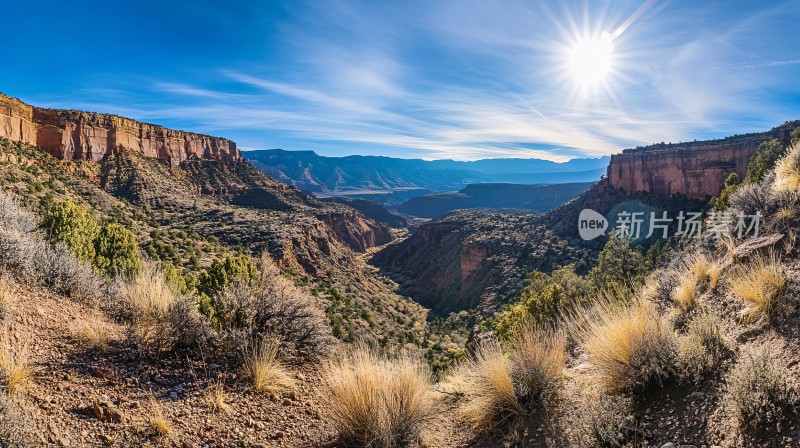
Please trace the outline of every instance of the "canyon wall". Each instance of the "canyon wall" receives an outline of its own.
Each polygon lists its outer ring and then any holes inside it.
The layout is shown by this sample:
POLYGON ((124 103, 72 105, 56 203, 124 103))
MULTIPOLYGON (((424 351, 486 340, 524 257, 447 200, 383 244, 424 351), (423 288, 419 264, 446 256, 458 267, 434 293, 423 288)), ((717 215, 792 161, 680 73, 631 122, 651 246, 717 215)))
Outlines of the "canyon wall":
POLYGON ((239 160, 241 157, 235 143, 227 139, 168 129, 161 126, 144 123, 115 115, 94 113, 72 110, 44 109, 28 105, 19 100, 0 94, 0 137, 41 147, 57 158, 68 160, 80 160, 99 161, 114 150, 120 148, 137 151, 148 157, 160 158, 176 166, 187 159, 239 160))
POLYGON ((791 131, 800 126, 800 121, 787 123, 764 133, 750 134, 709 141, 669 144, 659 144, 625 150, 620 154, 612 155, 607 174, 610 186, 628 192, 649 192, 666 196, 681 194, 690 198, 699 199, 719 194, 727 177, 732 173, 737 173, 740 179, 744 178, 748 162, 761 143, 773 139, 778 139, 785 144, 789 144, 791 131))

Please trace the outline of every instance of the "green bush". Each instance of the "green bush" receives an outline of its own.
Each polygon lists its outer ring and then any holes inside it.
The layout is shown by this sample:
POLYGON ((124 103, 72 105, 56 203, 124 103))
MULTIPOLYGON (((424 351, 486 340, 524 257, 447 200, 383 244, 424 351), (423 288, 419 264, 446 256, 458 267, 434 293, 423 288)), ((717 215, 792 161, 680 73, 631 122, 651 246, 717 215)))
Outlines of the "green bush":
POLYGON ((216 259, 209 268, 201 274, 197 286, 200 312, 213 319, 216 310, 212 299, 215 297, 227 287, 237 283, 242 283, 246 285, 253 284, 259 277, 258 272, 250 257, 243 254, 233 257, 228 255, 223 259, 216 259))
POLYGON ((741 184, 736 173, 731 173, 726 179, 724 183, 724 187, 719 196, 712 199, 710 203, 714 211, 725 211, 729 206, 729 200, 732 194, 737 191, 741 184))
POLYGON ((133 233, 121 225, 114 223, 104 223, 95 241, 95 266, 101 271, 111 276, 118 275, 132 275, 141 269, 142 263, 136 239, 133 233))
POLYGON ((629 289, 642 281, 650 268, 643 254, 635 248, 630 247, 630 238, 618 236, 616 232, 612 232, 605 246, 598 256, 597 264, 592 268, 587 277, 599 291, 616 291, 629 289))
POLYGON ((519 333, 522 328, 529 324, 537 325, 551 320, 558 315, 565 305, 580 302, 588 295, 590 288, 584 279, 577 275, 572 266, 565 266, 554 271, 549 275, 539 272, 535 272, 530 275, 526 286, 522 292, 520 302, 510 307, 508 311, 499 314, 494 329, 499 339, 504 340, 509 340, 519 333))
POLYGON ((158 263, 158 268, 162 273, 170 288, 176 295, 185 295, 190 293, 192 289, 192 285, 187 282, 187 278, 182 273, 180 269, 170 262, 163 261, 158 263))
POLYGON ((64 200, 55 203, 45 211, 42 221, 41 226, 50 237, 65 244, 80 260, 89 261, 95 257, 95 248, 94 241, 101 230, 95 218, 88 209, 70 200, 64 200))
POLYGON ((751 158, 748 164, 745 182, 750 183, 757 183, 761 181, 767 173, 773 169, 778 159, 782 157, 785 152, 785 148, 778 139, 774 139, 760 144, 756 153, 751 158))

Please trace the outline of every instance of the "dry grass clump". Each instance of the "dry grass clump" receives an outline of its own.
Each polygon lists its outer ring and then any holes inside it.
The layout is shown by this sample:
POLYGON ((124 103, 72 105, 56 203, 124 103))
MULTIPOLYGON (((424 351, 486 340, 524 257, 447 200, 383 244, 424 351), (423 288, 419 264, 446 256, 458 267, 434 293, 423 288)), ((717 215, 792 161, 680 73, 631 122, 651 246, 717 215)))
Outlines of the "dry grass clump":
POLYGON ((501 429, 516 420, 532 417, 537 409, 545 410, 552 405, 562 380, 563 367, 566 359, 564 334, 560 332, 538 331, 530 327, 523 327, 522 332, 510 341, 508 355, 498 343, 487 343, 479 347, 475 357, 459 366, 449 382, 457 392, 463 395, 460 405, 460 414, 480 432, 490 432, 501 429))
POLYGON ((213 411, 228 415, 232 414, 232 409, 227 403, 227 395, 224 386, 221 382, 214 382, 207 387, 203 392, 203 396, 206 403, 209 407, 213 411))
POLYGON ((118 281, 117 286, 119 301, 115 314, 130 324, 129 335, 136 343, 155 356, 160 356, 161 353, 202 348, 210 337, 209 323, 199 315, 195 301, 191 297, 176 296, 162 273, 151 265, 146 265, 137 275, 127 281, 118 281))
POLYGON ((775 169, 775 176, 773 184, 773 191, 780 193, 793 193, 800 190, 800 146, 793 146, 783 157, 776 162, 775 169))
POLYGON ((0 321, 4 320, 10 312, 12 308, 13 300, 13 294, 10 286, 6 280, 0 278, 0 321))
POLYGON ((672 297, 673 301, 677 304, 681 312, 687 313, 695 309, 697 305, 697 278, 689 276, 681 278, 678 285, 673 292, 672 297))
POLYGON ((573 330, 576 338, 589 357, 590 362, 596 367, 598 376, 603 385, 611 391, 620 391, 640 389, 654 383, 662 384, 662 381, 672 374, 677 349, 674 333, 663 321, 652 304, 640 300, 626 305, 617 305, 606 299, 592 309, 583 313, 584 317, 573 322, 573 330))
POLYGON ((258 342, 254 348, 245 354, 245 373, 251 379, 254 389, 259 392, 270 393, 278 393, 289 389, 295 385, 296 381, 291 377, 288 369, 279 358, 279 351, 282 343, 277 339, 272 337, 264 337, 258 342))
POLYGON ((707 257, 701 254, 697 254, 699 255, 694 256, 688 265, 688 269, 689 273, 693 276, 697 284, 704 282, 708 276, 708 272, 711 264, 707 257))
POLYGON ((168 439, 173 437, 174 433, 174 429, 172 423, 165 415, 163 409, 156 399, 150 396, 147 407, 147 422, 149 430, 158 437, 168 439))
POLYGON ((787 276, 781 265, 775 257, 760 257, 750 263, 740 267, 732 272, 730 280, 731 291, 736 295, 742 298, 748 303, 748 307, 741 315, 743 321, 748 322, 764 317, 768 322, 776 316, 776 312, 779 308, 787 285, 787 276))
POLYGON ((712 291, 716 290, 719 284, 720 276, 722 272, 722 267, 717 263, 711 263, 708 268, 707 273, 708 271, 709 284, 712 291))
POLYGON ((382 356, 361 346, 346 355, 326 363, 323 379, 328 391, 322 398, 323 409, 338 431, 342 441, 354 443, 366 447, 394 447, 407 446, 417 440, 423 425, 431 420, 434 413, 430 393, 430 372, 426 364, 405 351, 393 359, 382 356))
POLYGON ((0 396, 0 446, 7 448, 26 448, 36 446, 35 437, 36 429, 34 421, 31 415, 19 404, 4 396, 0 396))
POLYGON ((75 321, 70 327, 70 332, 74 338, 89 349, 103 352, 107 350, 111 341, 115 338, 115 333, 113 327, 102 318, 95 316, 91 316, 86 318, 75 321))
POLYGON ((572 406, 566 409, 562 425, 564 442, 559 446, 567 446, 577 448, 615 447, 629 446, 628 443, 635 439, 637 434, 637 424, 631 412, 632 405, 631 399, 618 395, 608 395, 594 392, 577 396, 572 406))
POLYGON ((731 418, 741 432, 746 433, 768 428, 778 429, 786 416, 798 402, 798 391, 792 374, 782 361, 765 348, 760 348, 741 357, 726 379, 725 391, 720 404, 722 414, 731 418))
POLYGON ((29 350, 27 344, 15 344, 7 331, 3 331, 0 335, 0 383, 11 396, 24 391, 30 381, 32 373, 29 364, 29 350))
POLYGON ((733 351, 733 345, 725 334, 725 330, 719 317, 709 311, 696 315, 687 323, 685 334, 679 339, 678 362, 681 378, 697 382, 710 373, 714 372, 733 351))
POLYGON ((168 314, 171 307, 176 301, 176 297, 165 277, 152 265, 147 265, 136 275, 128 281, 121 284, 121 290, 128 319, 133 322, 147 322, 158 321, 168 314))

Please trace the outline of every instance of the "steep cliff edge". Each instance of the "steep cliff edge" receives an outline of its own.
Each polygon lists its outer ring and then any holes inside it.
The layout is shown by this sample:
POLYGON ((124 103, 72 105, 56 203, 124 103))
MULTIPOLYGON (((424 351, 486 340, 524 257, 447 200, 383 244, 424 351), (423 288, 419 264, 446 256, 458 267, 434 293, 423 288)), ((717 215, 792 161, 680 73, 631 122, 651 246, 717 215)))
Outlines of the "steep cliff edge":
POLYGON ((648 192, 663 196, 681 194, 690 198, 699 199, 718 195, 723 187, 724 181, 731 173, 736 173, 741 179, 745 175, 748 162, 761 143, 773 139, 777 139, 788 145, 791 131, 800 126, 800 121, 792 121, 766 132, 736 136, 718 140, 670 144, 664 143, 624 150, 621 154, 612 155, 607 174, 610 186, 629 193, 636 192, 648 192))
POLYGON ((30 106, 17 99, 0 94, 0 137, 22 142, 43 148, 52 155, 62 160, 84 160, 99 161, 119 147, 139 152, 145 156, 165 160, 174 165, 193 159, 224 160, 240 160, 241 156, 235 142, 226 139, 170 129, 114 115, 71 110, 47 109, 30 106))

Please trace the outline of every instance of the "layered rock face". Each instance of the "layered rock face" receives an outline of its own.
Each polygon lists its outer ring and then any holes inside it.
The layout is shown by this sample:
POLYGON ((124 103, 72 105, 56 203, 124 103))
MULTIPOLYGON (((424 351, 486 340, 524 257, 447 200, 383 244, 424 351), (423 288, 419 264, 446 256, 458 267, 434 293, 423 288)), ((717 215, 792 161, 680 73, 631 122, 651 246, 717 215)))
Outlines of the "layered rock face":
POLYGON ((113 115, 70 110, 44 109, 31 106, 20 101, 0 94, 0 137, 41 147, 57 158, 68 160, 80 160, 99 161, 116 149, 120 148, 137 151, 148 157, 159 158, 175 165, 190 159, 224 160, 233 161, 241 158, 235 143, 227 139, 174 130, 113 115))
POLYGON ((610 186, 628 192, 648 192, 665 196, 681 194, 690 198, 699 199, 719 194, 727 177, 732 173, 736 173, 741 179, 745 176, 748 162, 761 143, 777 138, 785 144, 789 144, 791 131, 800 126, 800 121, 794 121, 775 128, 768 132, 731 137, 720 140, 672 144, 660 144, 625 150, 620 154, 612 155, 607 174, 610 186))

